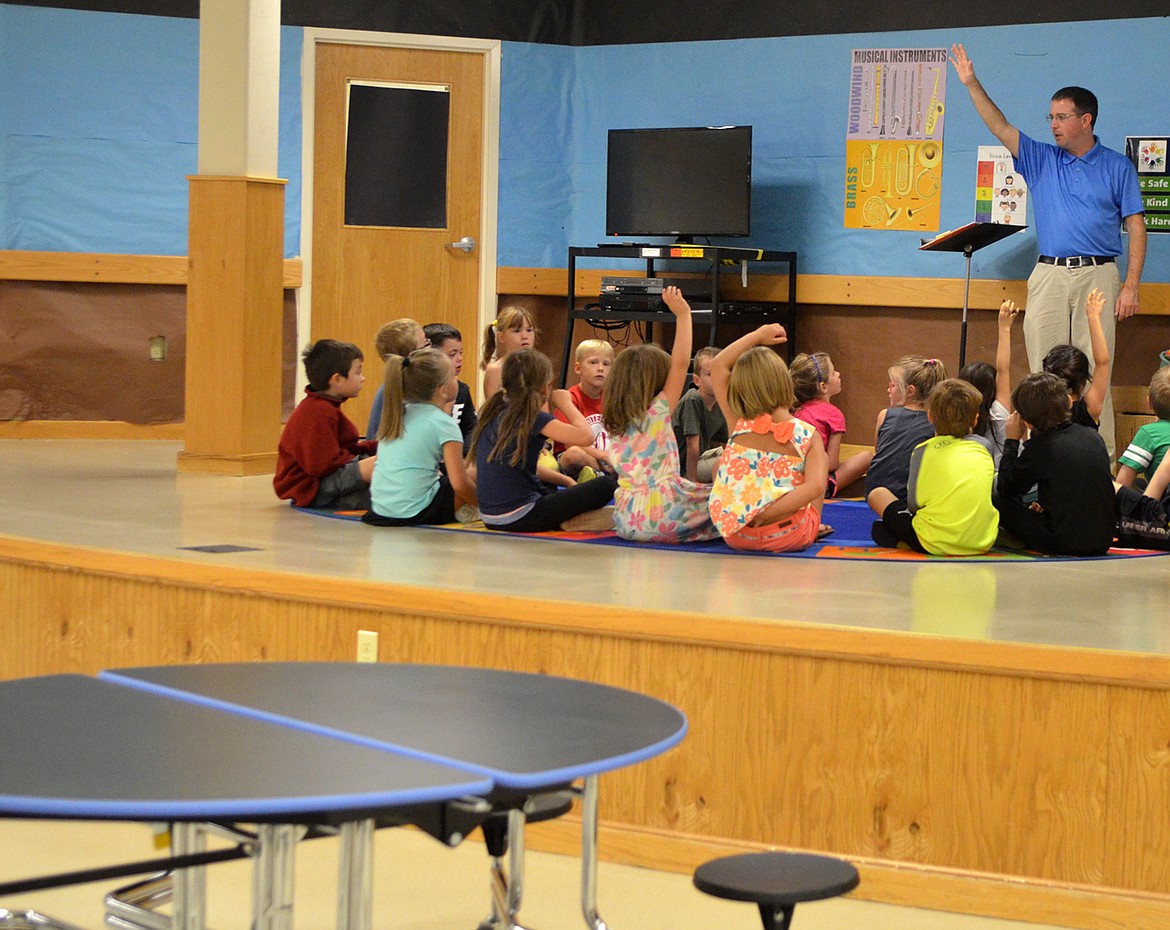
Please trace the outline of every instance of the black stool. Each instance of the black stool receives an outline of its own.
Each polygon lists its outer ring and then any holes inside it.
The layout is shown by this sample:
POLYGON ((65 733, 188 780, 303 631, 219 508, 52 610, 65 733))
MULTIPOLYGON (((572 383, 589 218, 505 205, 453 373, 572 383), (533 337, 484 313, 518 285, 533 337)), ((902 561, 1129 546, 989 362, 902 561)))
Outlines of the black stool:
POLYGON ((710 861, 700 866, 694 873, 693 882, 698 889, 713 896, 734 900, 752 901, 758 904, 765 930, 789 930, 796 903, 824 899, 847 893, 859 885, 859 874, 853 865, 833 857, 798 853, 768 852, 730 856, 710 861))

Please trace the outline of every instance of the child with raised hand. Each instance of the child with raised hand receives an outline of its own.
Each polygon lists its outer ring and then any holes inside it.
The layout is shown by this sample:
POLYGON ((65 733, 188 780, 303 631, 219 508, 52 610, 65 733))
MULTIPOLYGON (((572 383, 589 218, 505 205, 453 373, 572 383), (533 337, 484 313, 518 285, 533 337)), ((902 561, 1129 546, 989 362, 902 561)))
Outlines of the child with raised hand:
POLYGON ((501 366, 501 389, 482 406, 473 436, 471 454, 475 461, 477 496, 482 519, 489 529, 517 532, 541 532, 553 530, 605 529, 612 525, 612 515, 606 510, 617 483, 604 475, 563 490, 553 490, 537 478, 537 461, 547 439, 580 446, 593 440, 590 428, 561 422, 545 410, 552 384, 552 364, 544 354, 529 348, 509 353, 501 366))
POLYGON ((971 384, 981 394, 980 415, 972 433, 990 450, 997 468, 1001 459, 1005 438, 1005 424, 1010 412, 1011 384, 1010 374, 1011 362, 1011 326, 1019 311, 1013 300, 1004 300, 999 311, 996 362, 994 366, 982 361, 969 363, 960 370, 958 378, 971 384))
POLYGON ((925 405, 932 389, 947 377, 945 367, 940 360, 931 358, 907 363, 900 386, 903 400, 902 406, 892 406, 879 414, 874 456, 866 475, 865 486, 867 495, 876 488, 883 487, 900 499, 905 498, 908 484, 911 453, 918 444, 934 436, 934 429, 928 418, 925 405))
POLYGON ((455 522, 458 509, 476 502, 475 486, 464 468, 462 434, 450 411, 459 391, 450 359, 434 348, 415 350, 407 356, 392 355, 387 359, 384 381, 386 401, 378 431, 378 459, 371 482, 371 507, 363 518, 369 524, 389 526, 431 525, 455 522))
POLYGON ((770 347, 786 342, 786 331, 778 324, 767 324, 728 346, 714 360, 713 381, 718 402, 728 423, 729 435, 710 495, 710 515, 729 546, 739 549, 775 552, 798 551, 817 540, 828 477, 827 458, 816 428, 792 416, 790 409, 795 401, 792 381, 784 360, 770 347))
POLYGON ((692 342, 691 309, 678 287, 666 287, 662 298, 675 318, 675 336, 670 356, 654 344, 629 347, 617 356, 610 374, 603 402, 604 422, 610 438, 611 462, 619 477, 615 500, 614 527, 621 538, 648 542, 679 543, 716 538, 718 534, 708 515, 708 486, 699 485, 680 475, 678 452, 671 416, 686 383, 692 342))
POLYGON ((1103 440, 1094 429, 1070 422, 1067 384, 1055 374, 1044 372, 1028 375, 1014 390, 1012 400, 1015 412, 1007 419, 1005 448, 996 482, 996 500, 1002 527, 1021 539, 1027 547, 1050 553, 1089 556, 1106 554, 1112 542, 1117 518, 1110 459, 1103 440), (1037 500, 1029 504, 1020 498, 1036 485, 1037 500), (1020 450, 1019 445, 1025 434, 1031 434, 1020 450))
MULTIPOLYGON (((426 347, 431 344, 421 325, 411 318, 399 318, 381 326, 375 334, 375 349, 384 363, 392 354, 405 357, 415 350, 426 347)), ((384 382, 379 384, 372 403, 366 434, 366 438, 371 441, 375 440, 382 418, 385 386, 384 382)))
POLYGON ((970 435, 976 425, 982 401, 978 389, 963 379, 946 379, 931 391, 927 406, 928 417, 938 435, 917 445, 912 453, 907 497, 901 500, 883 486, 873 489, 866 500, 880 518, 872 527, 873 540, 879 546, 895 548, 900 541, 915 550, 935 555, 962 556, 986 553, 995 542, 998 530, 998 513, 991 500, 995 466, 989 451, 982 443, 971 441, 970 435))
POLYGON ((1087 295, 1085 311, 1093 357, 1093 370, 1089 370, 1089 361, 1084 352, 1071 344, 1059 345, 1052 348, 1043 360, 1042 370, 1056 375, 1064 380, 1067 385, 1071 405, 1070 422, 1097 430, 1110 382, 1110 354, 1100 319, 1105 302, 1104 294, 1096 288, 1087 295))
POLYGON ((510 353, 534 347, 537 332, 534 320, 529 311, 521 307, 511 306, 501 310, 496 319, 485 328, 481 365, 484 370, 484 403, 500 390, 503 362, 510 353))
POLYGON ((833 497, 839 488, 845 488, 865 475, 873 456, 871 452, 858 453, 841 462, 840 451, 846 423, 843 413, 830 400, 842 390, 841 373, 835 367, 829 355, 823 352, 797 355, 790 367, 796 401, 793 414, 818 430, 827 455, 829 478, 827 496, 833 497))

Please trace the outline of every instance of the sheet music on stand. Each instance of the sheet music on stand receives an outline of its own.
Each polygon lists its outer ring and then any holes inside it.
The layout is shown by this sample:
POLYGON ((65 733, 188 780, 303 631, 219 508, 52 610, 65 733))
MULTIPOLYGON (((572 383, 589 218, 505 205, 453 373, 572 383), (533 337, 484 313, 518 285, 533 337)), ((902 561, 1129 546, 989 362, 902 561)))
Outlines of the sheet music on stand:
POLYGON ((927 251, 956 252, 964 254, 966 261, 964 297, 962 311, 961 336, 959 358, 959 368, 964 367, 967 336, 971 266, 971 258, 974 252, 1027 228, 1026 226, 974 221, 958 228, 944 232, 930 239, 923 239, 919 250, 927 251))

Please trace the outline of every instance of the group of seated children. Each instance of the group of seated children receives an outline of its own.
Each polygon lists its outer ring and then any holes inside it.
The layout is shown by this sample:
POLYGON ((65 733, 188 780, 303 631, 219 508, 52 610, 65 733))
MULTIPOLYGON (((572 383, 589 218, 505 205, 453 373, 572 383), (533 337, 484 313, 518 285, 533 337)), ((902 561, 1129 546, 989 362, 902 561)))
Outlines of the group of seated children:
POLYGON ((1121 527, 1122 543, 1167 548, 1170 464, 1165 464, 1170 431, 1170 368, 1160 368, 1150 384, 1151 405, 1159 417, 1123 454, 1117 482, 1098 424, 1108 384, 1110 359, 1100 320, 1104 307, 1104 295, 1094 290, 1087 299, 1085 312, 1093 356, 1093 369, 1084 353, 1070 345, 1055 346, 1043 360, 1043 371, 1026 376, 1012 392, 1009 385, 1011 325, 1018 310, 1010 300, 1001 305, 996 367, 977 362, 964 368, 958 379, 949 379, 938 360, 904 359, 891 371, 891 405, 896 404, 895 380, 905 391, 899 415, 893 406, 879 424, 874 459, 866 478, 867 500, 879 517, 871 533, 878 546, 902 545, 935 555, 971 555, 986 552, 997 540, 1051 554, 1091 556, 1107 553, 1121 527), (1140 467, 1147 483, 1144 493, 1132 488, 1140 467))
POLYGON ((820 522, 825 498, 865 477, 867 501, 880 518, 873 526, 874 542, 941 555, 986 553, 1005 529, 1030 549, 1071 555, 1102 555, 1113 542, 1119 515, 1132 527, 1165 531, 1170 464, 1170 367, 1162 369, 1151 384, 1151 402, 1163 425, 1140 432, 1123 456, 1117 485, 1097 427, 1110 363, 1100 323, 1103 298, 1095 291, 1085 307, 1095 365, 1071 345, 1053 349, 1038 372, 1010 391, 1010 338, 1016 307, 1007 300, 1000 311, 996 365, 975 362, 950 379, 939 360, 906 356, 890 367, 889 405, 877 415, 874 452, 840 458, 845 419, 831 400, 841 389, 841 375, 825 352, 798 355, 790 368, 773 348, 787 341, 783 326, 768 323, 721 350, 710 346, 696 353, 691 376, 692 323, 689 306, 677 288, 666 288, 664 302, 676 320, 671 353, 648 343, 616 352, 606 340, 586 340, 577 347, 574 388, 554 391, 552 363, 533 347, 536 329, 527 310, 507 307, 486 329, 484 348, 484 402, 477 413, 461 380, 462 336, 450 326, 397 320, 381 328, 375 343, 387 366, 364 441, 339 407, 362 388, 361 353, 354 345, 323 339, 306 349, 307 395, 284 428, 274 482, 278 495, 304 507, 361 510, 370 524, 394 526, 447 523, 480 517, 488 528, 518 532, 610 528, 627 540, 674 544, 722 537, 731 547, 776 552, 804 549, 831 530, 820 522), (1129 486, 1141 476, 1148 482, 1144 493, 1129 486))

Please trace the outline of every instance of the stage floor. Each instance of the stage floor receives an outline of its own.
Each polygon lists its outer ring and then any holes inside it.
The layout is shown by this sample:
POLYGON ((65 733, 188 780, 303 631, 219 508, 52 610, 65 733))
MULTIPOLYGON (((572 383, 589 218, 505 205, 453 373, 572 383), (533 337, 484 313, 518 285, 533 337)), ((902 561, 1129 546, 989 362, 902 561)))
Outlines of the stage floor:
POLYGON ((178 474, 175 466, 181 443, 157 441, 0 440, 0 483, 6 488, 0 535, 217 565, 415 585, 443 590, 537 598, 556 602, 735 616, 762 624, 791 621, 984 641, 1114 650, 1158 655, 1170 652, 1170 633, 1163 619, 1170 582, 1170 557, 1025 563, 909 563, 749 557, 580 545, 543 540, 419 529, 386 529, 299 513, 274 497, 269 477, 240 478, 178 474), (247 550, 213 553, 190 550, 196 546, 238 546, 247 550))

